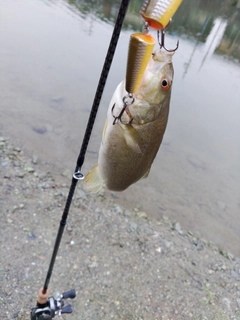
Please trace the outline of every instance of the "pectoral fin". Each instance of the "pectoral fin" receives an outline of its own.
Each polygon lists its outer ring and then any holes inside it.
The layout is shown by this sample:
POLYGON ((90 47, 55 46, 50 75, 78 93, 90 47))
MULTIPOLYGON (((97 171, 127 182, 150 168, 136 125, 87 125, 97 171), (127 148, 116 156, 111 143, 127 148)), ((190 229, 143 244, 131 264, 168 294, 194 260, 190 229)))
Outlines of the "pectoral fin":
POLYGON ((106 120, 105 123, 102 135, 102 143, 104 143, 106 134, 106 132, 108 125, 108 120, 106 120))
POLYGON ((131 124, 121 124, 121 127, 123 130, 124 137, 127 144, 129 148, 130 148, 135 152, 139 154, 142 153, 140 146, 140 141, 141 143, 140 137, 138 133, 131 124))
POLYGON ((104 183, 100 173, 98 164, 94 166, 87 174, 84 181, 84 190, 87 192, 97 193, 102 187, 104 183))

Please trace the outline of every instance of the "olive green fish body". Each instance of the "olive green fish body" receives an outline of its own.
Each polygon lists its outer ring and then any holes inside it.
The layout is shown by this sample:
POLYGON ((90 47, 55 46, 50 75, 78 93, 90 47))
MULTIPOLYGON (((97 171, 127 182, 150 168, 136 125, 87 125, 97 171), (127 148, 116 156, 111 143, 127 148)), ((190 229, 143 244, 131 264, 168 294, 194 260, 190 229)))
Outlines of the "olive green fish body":
POLYGON ((119 84, 113 95, 108 111, 107 118, 103 132, 101 146, 99 152, 98 164, 87 174, 85 181, 85 190, 95 192, 100 190, 104 183, 109 190, 118 191, 126 190, 125 189, 142 178, 147 177, 154 159, 160 146, 167 124, 173 76, 173 69, 171 60, 172 54, 158 49, 151 59, 146 69, 140 85, 137 91, 134 95, 135 100, 133 104, 128 106, 120 121, 113 124, 114 119, 112 114, 117 115, 121 112, 123 105, 123 97, 127 95, 125 88, 125 81, 119 84))

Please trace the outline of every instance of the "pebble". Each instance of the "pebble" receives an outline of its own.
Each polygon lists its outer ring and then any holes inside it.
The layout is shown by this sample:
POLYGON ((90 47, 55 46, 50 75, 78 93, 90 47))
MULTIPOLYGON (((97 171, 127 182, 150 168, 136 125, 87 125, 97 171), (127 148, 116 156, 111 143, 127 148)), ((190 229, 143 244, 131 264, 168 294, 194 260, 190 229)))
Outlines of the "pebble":
POLYGON ((19 178, 24 178, 25 174, 25 172, 19 172, 14 175, 19 178))
POLYGON ((128 210, 125 210, 124 215, 124 216, 129 217, 133 214, 128 210))
POLYGON ((176 222, 173 226, 175 230, 179 232, 180 230, 181 232, 181 226, 179 222, 176 222))
POLYGON ((137 212, 137 216, 140 218, 144 219, 148 219, 148 217, 146 213, 142 211, 138 211, 140 212, 137 212))
POLYGON ((76 191, 76 193, 77 197, 75 198, 85 200, 87 199, 87 195, 86 194, 83 190, 79 189, 76 191))
POLYGON ((35 168, 29 167, 28 166, 24 168, 24 170, 30 173, 32 173, 36 170, 33 169, 35 168))
POLYGON ((138 227, 136 223, 135 222, 131 222, 130 225, 130 230, 132 231, 136 231, 138 227))
POLYGON ((123 214, 123 210, 119 205, 115 205, 114 207, 114 211, 118 214, 123 214))
POLYGON ((31 240, 35 240, 36 238, 36 236, 31 232, 28 233, 28 238, 31 240))
POLYGON ((208 274, 210 274, 210 275, 214 273, 214 270, 210 269, 208 270, 208 274))
POLYGON ((21 165, 22 164, 18 161, 14 161, 13 163, 15 167, 20 167, 21 165))
POLYGON ((232 270, 231 271, 231 275, 237 279, 238 281, 239 279, 239 275, 234 269, 232 270))
POLYGON ((72 178, 72 172, 68 169, 64 170, 64 172, 62 174, 62 176, 69 178, 72 178))
POLYGON ((38 162, 38 157, 35 155, 33 155, 32 159, 32 163, 35 164, 39 163, 38 162))
POLYGON ((181 235, 183 234, 183 231, 181 230, 181 226, 179 222, 177 222, 173 224, 172 229, 175 230, 181 235))

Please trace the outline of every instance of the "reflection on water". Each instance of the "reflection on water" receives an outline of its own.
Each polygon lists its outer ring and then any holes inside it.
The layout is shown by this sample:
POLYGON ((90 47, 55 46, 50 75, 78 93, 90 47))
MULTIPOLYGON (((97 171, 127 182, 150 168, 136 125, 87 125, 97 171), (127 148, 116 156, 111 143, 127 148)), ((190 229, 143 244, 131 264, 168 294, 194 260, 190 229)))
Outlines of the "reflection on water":
MULTIPOLYGON (((114 194, 107 192, 108 197, 114 196, 118 202, 129 208, 138 206, 156 218, 164 214, 180 221, 184 229, 190 229, 213 241, 222 247, 239 255, 240 225, 239 213, 240 205, 240 147, 239 143, 240 129, 239 123, 240 115, 239 103, 240 99, 239 81, 240 75, 240 36, 239 1, 208 0, 184 0, 167 31, 166 46, 173 47, 180 39, 180 47, 174 57, 175 74, 169 122, 162 146, 151 171, 149 178, 141 181, 124 192, 114 194)), ((74 169, 99 77, 121 1, 51 0, 21 1, 21 6, 13 0, 0 0, 1 9, 0 24, 0 87, 1 114, 0 123, 2 134, 12 136, 29 154, 37 154, 43 163, 49 163, 53 171, 62 173, 66 168, 74 169)), ((129 37, 131 33, 142 29, 143 23, 138 13, 143 0, 131 0, 117 49, 104 93, 83 169, 85 173, 95 164, 108 104, 117 84, 124 78, 129 37)))

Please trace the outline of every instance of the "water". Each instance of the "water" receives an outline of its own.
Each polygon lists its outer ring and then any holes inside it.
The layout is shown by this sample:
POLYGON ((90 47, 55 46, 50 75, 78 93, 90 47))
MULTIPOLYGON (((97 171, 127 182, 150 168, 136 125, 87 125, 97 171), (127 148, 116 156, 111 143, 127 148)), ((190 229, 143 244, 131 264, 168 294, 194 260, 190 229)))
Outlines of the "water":
MULTIPOLYGON (((114 196, 117 202, 130 209, 138 206, 156 220, 164 214, 180 222, 183 229, 190 230, 214 242, 223 249, 239 255, 240 227, 240 145, 239 141, 240 133, 240 62, 240 19, 239 8, 234 1, 231 6, 228 1, 184 0, 167 32, 166 45, 172 49, 180 39, 180 46, 174 57, 175 76, 173 88, 169 121, 164 140, 148 178, 137 183, 122 193, 107 192, 108 197, 114 196)), ((48 164, 53 171, 60 174, 67 168, 73 171, 76 162, 97 85, 118 11, 120 1, 103 1, 25 0, 20 2, 15 0, 0 0, 0 131, 11 138, 30 155, 38 155, 42 165, 48 164)), ((102 100, 83 169, 84 174, 96 163, 101 134, 109 101, 116 86, 125 77, 125 71, 129 37, 131 33, 142 30, 142 21, 138 14, 142 1, 131 0, 130 4, 102 100)))

